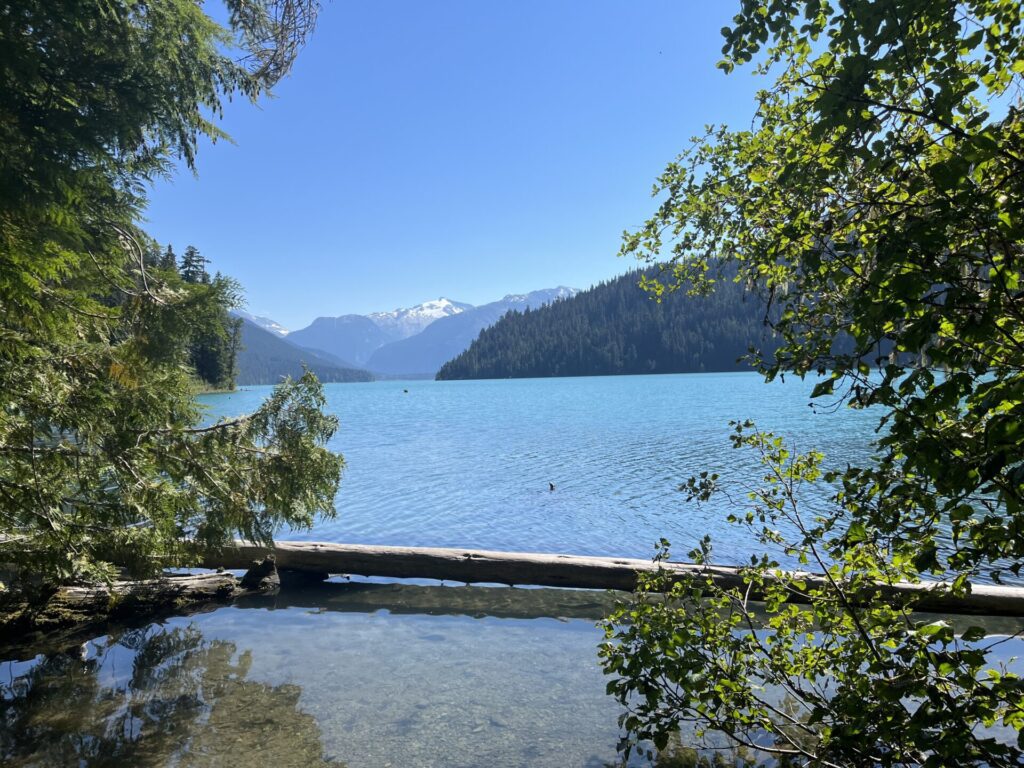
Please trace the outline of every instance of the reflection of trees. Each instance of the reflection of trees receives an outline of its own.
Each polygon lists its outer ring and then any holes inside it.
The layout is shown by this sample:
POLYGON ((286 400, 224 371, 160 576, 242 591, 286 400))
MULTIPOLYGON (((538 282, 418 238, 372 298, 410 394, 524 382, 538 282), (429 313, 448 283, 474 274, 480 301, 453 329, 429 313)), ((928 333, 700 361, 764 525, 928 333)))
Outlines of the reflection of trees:
POLYGON ((194 626, 167 631, 135 630, 109 642, 95 657, 84 661, 76 656, 58 654, 45 657, 21 675, 5 680, 0 666, 0 763, 6 766, 119 766, 199 768, 256 764, 289 767, 326 766, 317 721, 297 708, 301 689, 294 685, 272 685, 246 680, 251 660, 248 651, 237 656, 233 643, 205 640, 194 626))

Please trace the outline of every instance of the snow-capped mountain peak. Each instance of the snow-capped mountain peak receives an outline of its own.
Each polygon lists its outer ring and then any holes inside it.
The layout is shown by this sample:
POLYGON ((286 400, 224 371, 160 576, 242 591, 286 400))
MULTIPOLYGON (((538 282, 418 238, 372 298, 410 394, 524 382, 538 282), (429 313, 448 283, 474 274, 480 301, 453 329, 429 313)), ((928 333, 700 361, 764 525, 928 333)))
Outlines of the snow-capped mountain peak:
POLYGON ((399 339, 406 338, 420 332, 434 321, 443 317, 459 314, 474 307, 469 304, 454 301, 443 297, 406 308, 399 308, 389 312, 375 312, 366 316, 379 327, 399 339))
POLYGON ((249 321, 255 325, 273 333, 280 337, 284 337, 289 334, 289 330, 272 319, 262 316, 257 316, 242 310, 233 310, 232 312, 235 316, 240 317, 249 321))
POLYGON ((562 286, 556 288, 539 290, 524 294, 513 294, 507 295, 500 300, 511 305, 526 304, 532 307, 571 297, 579 293, 578 289, 562 286))

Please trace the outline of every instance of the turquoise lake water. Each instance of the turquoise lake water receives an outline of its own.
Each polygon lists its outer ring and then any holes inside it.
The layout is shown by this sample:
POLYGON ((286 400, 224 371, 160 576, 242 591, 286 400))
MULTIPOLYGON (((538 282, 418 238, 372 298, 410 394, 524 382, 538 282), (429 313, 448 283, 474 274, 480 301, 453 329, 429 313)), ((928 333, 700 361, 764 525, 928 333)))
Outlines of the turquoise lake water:
MULTIPOLYGON (((619 707, 607 695, 596 652, 603 635, 595 625, 617 598, 606 592, 336 580, 138 626, 107 628, 81 643, 8 655, 0 664, 0 764, 21 768, 50 766, 211 768, 240 766, 384 768, 526 766, 604 768, 617 765, 619 707)), ((282 532, 281 537, 347 542, 646 556, 661 535, 671 539, 680 557, 706 533, 713 535, 718 562, 737 562, 758 549, 724 517, 736 508, 724 499, 703 507, 685 503, 678 485, 700 470, 719 472, 736 497, 760 475, 753 457, 729 447, 728 420, 750 418, 790 439, 797 449, 821 448, 837 466, 867 455, 875 416, 864 412, 815 413, 807 404, 812 382, 765 383, 753 373, 468 382, 383 382, 326 386, 329 405, 342 422, 332 446, 349 462, 337 500, 338 516, 304 532, 282 532)), ((249 388, 234 394, 204 396, 210 419, 252 411, 270 388, 249 388)), ((996 645, 993 659, 1021 672, 1019 639, 996 645)), ((972 618, 1002 637, 1022 630, 1019 620, 972 618)), ((827 493, 821 488, 804 499, 813 508, 827 493)))
MULTIPOLYGON (((438 382, 422 381, 326 385, 328 407, 340 417, 341 427, 330 447, 346 456, 347 468, 337 500, 337 519, 319 522, 313 531, 285 532, 281 537, 346 542, 648 557, 660 537, 669 538, 679 556, 685 555, 706 532, 714 537, 717 559, 724 563, 750 557, 750 541, 724 518, 736 508, 724 498, 706 506, 686 503, 678 485, 702 470, 718 472, 737 497, 760 477, 753 454, 730 447, 729 420, 755 419, 759 427, 786 436, 798 450, 821 449, 836 466, 866 456, 876 420, 875 414, 843 409, 836 413, 816 413, 808 404, 813 381, 766 382, 753 373, 438 382)), ((269 387, 252 387, 232 394, 204 396, 210 419, 233 416, 253 410, 269 394, 269 387)), ((812 507, 821 496, 812 493, 807 500, 812 507)))

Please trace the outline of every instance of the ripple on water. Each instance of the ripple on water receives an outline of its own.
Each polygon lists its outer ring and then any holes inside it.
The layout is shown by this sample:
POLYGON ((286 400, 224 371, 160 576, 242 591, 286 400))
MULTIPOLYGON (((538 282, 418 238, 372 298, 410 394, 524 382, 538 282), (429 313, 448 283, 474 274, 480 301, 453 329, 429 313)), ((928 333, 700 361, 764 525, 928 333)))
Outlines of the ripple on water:
MULTIPOLYGON (((681 554, 710 532, 722 559, 747 559, 751 546, 741 532, 723 522, 731 507, 724 499, 702 507, 686 503, 677 486, 701 470, 717 472, 737 489, 751 485, 759 477, 753 456, 730 448, 728 420, 750 418, 793 439, 798 446, 823 448, 837 464, 867 454, 874 416, 860 412, 815 414, 806 406, 812 382, 766 383, 756 374, 721 374, 454 382, 421 381, 326 385, 329 408, 338 415, 342 426, 330 447, 343 453, 348 465, 337 501, 338 518, 319 522, 312 532, 287 532, 288 537, 350 542, 647 556, 661 536, 671 539, 681 554)), ((234 415, 256 407, 270 388, 253 387, 234 394, 204 396, 212 417, 234 415)))

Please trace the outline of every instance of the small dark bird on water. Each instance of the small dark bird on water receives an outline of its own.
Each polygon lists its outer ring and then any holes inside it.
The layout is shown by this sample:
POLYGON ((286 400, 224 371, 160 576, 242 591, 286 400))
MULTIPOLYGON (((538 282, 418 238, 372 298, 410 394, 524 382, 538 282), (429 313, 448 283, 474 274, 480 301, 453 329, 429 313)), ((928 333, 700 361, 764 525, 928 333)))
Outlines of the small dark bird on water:
POLYGON ((404 389, 403 392, 407 394, 409 391, 408 389, 404 389))
POLYGON ((555 484, 549 481, 549 489, 550 491, 554 491, 555 489, 555 484))

